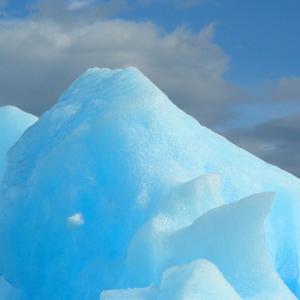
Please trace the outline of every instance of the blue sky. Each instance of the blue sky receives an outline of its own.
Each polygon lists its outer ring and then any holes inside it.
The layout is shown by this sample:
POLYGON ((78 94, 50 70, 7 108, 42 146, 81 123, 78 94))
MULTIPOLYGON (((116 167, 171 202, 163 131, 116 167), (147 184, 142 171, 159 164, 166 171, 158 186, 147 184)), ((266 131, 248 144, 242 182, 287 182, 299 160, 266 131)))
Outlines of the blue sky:
POLYGON ((294 143, 300 139, 300 39, 300 0, 257 0, 249 1, 227 0, 105 0, 33 0, 29 1, 11 0, 0 0, 0 105, 12 104, 38 115, 49 108, 70 82, 87 68, 94 65, 113 68, 135 65, 149 77, 181 108, 195 117, 203 124, 220 132, 238 144, 266 160, 300 176, 300 164, 300 142, 294 143), (293 144, 288 132, 294 132, 297 128, 299 135, 294 135, 293 144), (292 162, 286 162, 285 156, 293 157, 292 162), (278 126, 284 126, 283 130, 278 130, 278 126))

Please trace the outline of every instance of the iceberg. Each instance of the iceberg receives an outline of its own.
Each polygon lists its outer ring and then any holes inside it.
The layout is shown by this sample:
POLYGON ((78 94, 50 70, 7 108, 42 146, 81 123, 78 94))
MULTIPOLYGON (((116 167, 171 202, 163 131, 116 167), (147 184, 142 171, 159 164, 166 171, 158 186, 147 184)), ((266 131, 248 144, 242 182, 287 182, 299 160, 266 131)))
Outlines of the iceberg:
POLYGON ((37 118, 30 114, 26 113, 19 109, 15 107, 11 106, 4 106, 0 108, 0 182, 4 173, 5 167, 6 155, 8 151, 17 141, 27 128, 36 122, 37 118))
POLYGON ((300 180, 292 175, 259 159, 203 126, 172 103, 165 94, 137 69, 131 68, 113 70, 92 68, 79 77, 62 95, 57 103, 26 131, 7 155, 7 166, 0 188, 0 272, 11 285, 22 290, 21 300, 37 300, 64 299, 79 300, 108 299, 194 299, 209 299, 207 293, 217 296, 211 289, 216 284, 234 299, 300 299, 299 253, 300 229, 300 180))

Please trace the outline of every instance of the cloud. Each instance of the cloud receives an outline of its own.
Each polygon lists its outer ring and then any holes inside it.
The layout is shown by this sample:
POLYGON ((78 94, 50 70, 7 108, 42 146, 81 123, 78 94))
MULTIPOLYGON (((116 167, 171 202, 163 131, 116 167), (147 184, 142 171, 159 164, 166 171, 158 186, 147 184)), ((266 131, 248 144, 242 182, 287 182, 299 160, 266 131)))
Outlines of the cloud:
POLYGON ((70 1, 70 3, 68 5, 68 9, 72 11, 73 10, 80 10, 85 8, 91 5, 91 1, 87 0, 72 0, 74 1, 70 1))
POLYGON ((177 9, 191 9, 196 6, 197 6, 206 2, 208 0, 163 0, 165 1, 157 0, 137 0, 134 2, 135 6, 148 6, 157 4, 171 6, 177 9))
POLYGON ((300 113, 297 114, 276 119, 248 128, 244 128, 232 130, 225 133, 227 137, 238 145, 246 149, 270 163, 274 164, 290 172, 299 177, 300 177, 300 167, 299 163, 300 159, 300 113))
POLYGON ((185 0, 180 2, 180 7, 188 9, 190 9, 196 6, 204 3, 206 1, 204 0, 185 0))
POLYGON ((275 100, 282 100, 280 101, 293 100, 300 101, 300 77, 284 77, 272 83, 268 88, 268 92, 270 97, 275 100))
POLYGON ((82 25, 82 23, 93 22, 100 19, 106 18, 117 15, 120 12, 124 12, 128 9, 127 0, 111 0, 107 1, 85 0, 70 0, 66 1, 58 0, 38 0, 29 6, 28 9, 31 12, 33 19, 38 20, 42 20, 41 19, 55 22, 65 26, 69 26, 73 23, 82 25))
POLYGON ((7 16, 6 15, 5 8, 7 4, 7 0, 0 0, 0 18, 3 17, 7 16))
MULTIPOLYGON (((231 117, 231 107, 243 97, 242 91, 224 80, 223 76, 228 66, 228 61, 222 50, 213 41, 214 27, 213 23, 195 33, 184 27, 179 26, 172 32, 167 33, 157 26, 149 22, 139 22, 103 19, 91 21, 84 20, 68 27, 64 22, 48 17, 51 10, 40 7, 39 15, 32 19, 26 19, 19 21, 4 21, 0 23, 0 105, 13 104, 36 114, 40 114, 52 105, 68 85, 82 72, 92 66, 117 68, 132 65, 136 66, 154 81, 179 106, 199 119, 202 123, 212 125, 218 124, 231 117)), ((53 14, 59 15, 61 1, 56 1, 57 6, 52 6, 53 14)))

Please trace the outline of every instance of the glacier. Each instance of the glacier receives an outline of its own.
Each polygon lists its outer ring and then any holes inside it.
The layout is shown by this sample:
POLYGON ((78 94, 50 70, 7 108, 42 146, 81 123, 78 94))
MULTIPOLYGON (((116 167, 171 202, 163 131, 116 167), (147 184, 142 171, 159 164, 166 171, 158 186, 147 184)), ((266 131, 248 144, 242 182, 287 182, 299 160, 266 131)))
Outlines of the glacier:
POLYGON ((156 300, 227 299, 276 300, 300 299, 299 255, 300 251, 300 179, 259 159, 203 126, 172 103, 165 94, 137 69, 131 67, 117 70, 92 68, 83 73, 62 95, 56 104, 29 127, 8 152, 5 171, 0 186, 0 273, 5 286, 9 284, 18 291, 17 299, 23 300, 146 299, 156 300))

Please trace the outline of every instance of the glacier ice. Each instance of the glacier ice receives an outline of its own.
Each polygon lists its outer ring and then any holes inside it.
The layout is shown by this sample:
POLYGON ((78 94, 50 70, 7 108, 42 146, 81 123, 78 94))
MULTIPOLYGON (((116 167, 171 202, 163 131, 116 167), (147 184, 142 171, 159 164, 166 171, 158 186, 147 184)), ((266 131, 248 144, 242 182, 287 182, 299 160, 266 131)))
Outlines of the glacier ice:
POLYGON ((21 136, 7 156, 7 166, 0 188, 0 272, 10 284, 22 290, 21 300, 98 299, 101 291, 106 299, 127 293, 129 299, 149 298, 164 286, 167 270, 173 270, 175 275, 169 279, 165 291, 171 293, 167 286, 178 288, 184 297, 195 290, 188 288, 198 277, 198 271, 189 279, 180 276, 183 264, 199 270, 199 279, 205 271, 228 291, 235 290, 242 299, 279 300, 282 295, 287 299, 300 298, 299 252, 300 228, 300 183, 299 179, 257 158, 201 125, 174 105, 154 84, 135 68, 113 70, 92 68, 79 77, 60 98, 58 102, 21 136), (199 267, 198 259, 209 260, 212 265, 199 267), (177 273, 182 285, 176 284, 177 273), (274 193, 273 203, 268 193, 274 193))
POLYGON ((0 108, 0 182, 4 172, 5 166, 6 155, 8 151, 15 143, 27 128, 33 124, 37 119, 36 117, 30 114, 26 113, 19 109, 15 107, 11 106, 4 106, 0 108))

